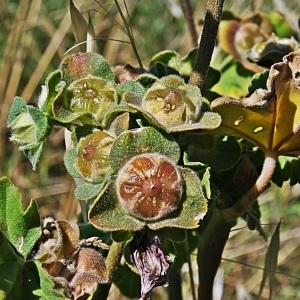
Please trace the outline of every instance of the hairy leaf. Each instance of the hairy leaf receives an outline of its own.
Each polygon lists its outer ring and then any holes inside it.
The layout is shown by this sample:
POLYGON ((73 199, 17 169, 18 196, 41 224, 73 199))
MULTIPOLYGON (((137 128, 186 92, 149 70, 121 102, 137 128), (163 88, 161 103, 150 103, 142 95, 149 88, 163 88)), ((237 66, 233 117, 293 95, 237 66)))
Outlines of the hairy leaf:
POLYGON ((110 155, 111 165, 114 171, 118 170, 124 163, 134 156, 139 154, 146 153, 159 153, 164 155, 168 157, 177 164, 180 156, 180 149, 178 145, 172 136, 167 134, 163 134, 151 127, 144 127, 139 129, 128 131, 125 132, 118 137, 114 143, 110 155))
POLYGON ((4 177, 0 179, 0 229, 19 252, 25 257, 29 254, 35 244, 41 235, 40 220, 38 209, 35 202, 31 201, 24 213, 22 209, 22 202, 21 197, 17 189, 7 178, 4 177))
POLYGON ((52 126, 49 121, 46 115, 37 108, 33 106, 27 104, 23 99, 19 97, 15 97, 12 105, 8 115, 7 122, 9 128, 11 128, 12 134, 10 140, 16 142, 20 145, 19 149, 25 152, 31 163, 34 170, 36 167, 38 162, 45 144, 45 139, 49 134, 51 130, 52 126))

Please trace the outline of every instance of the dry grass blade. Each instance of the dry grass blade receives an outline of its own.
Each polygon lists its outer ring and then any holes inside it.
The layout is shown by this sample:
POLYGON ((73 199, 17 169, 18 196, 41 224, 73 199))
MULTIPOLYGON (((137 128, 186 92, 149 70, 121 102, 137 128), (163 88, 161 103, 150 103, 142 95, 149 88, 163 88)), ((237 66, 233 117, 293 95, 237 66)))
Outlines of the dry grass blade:
POLYGON ((97 47, 95 30, 91 19, 90 14, 89 15, 87 31, 87 38, 86 36, 87 41, 87 45, 86 50, 88 52, 97 52, 98 48, 97 47))
POLYGON ((272 236, 267 252, 265 259, 265 264, 263 273, 263 277, 260 288, 259 295, 258 297, 262 296, 261 295, 267 279, 269 278, 269 299, 272 299, 272 294, 274 278, 277 266, 278 255, 280 247, 280 226, 282 222, 282 218, 278 224, 273 235, 272 236))
MULTIPOLYGON (((88 28, 88 24, 87 22, 78 9, 77 9, 72 0, 70 0, 70 13, 74 36, 77 43, 81 43, 87 39, 88 28)), ((78 46, 81 51, 84 52, 86 48, 82 44, 78 46)))
POLYGON ((120 23, 112 16, 111 15, 107 9, 99 2, 95 0, 96 3, 100 6, 102 10, 104 10, 106 14, 104 14, 100 11, 96 11, 98 12, 102 15, 107 18, 114 24, 123 32, 126 34, 126 31, 120 23))
POLYGON ((63 47, 63 41, 71 25, 70 20, 69 12, 66 12, 58 28, 52 37, 51 40, 42 56, 39 60, 37 65, 33 73, 23 91, 21 97, 25 99, 30 99, 32 96, 41 79, 46 72, 54 56, 57 52, 60 47, 63 47))

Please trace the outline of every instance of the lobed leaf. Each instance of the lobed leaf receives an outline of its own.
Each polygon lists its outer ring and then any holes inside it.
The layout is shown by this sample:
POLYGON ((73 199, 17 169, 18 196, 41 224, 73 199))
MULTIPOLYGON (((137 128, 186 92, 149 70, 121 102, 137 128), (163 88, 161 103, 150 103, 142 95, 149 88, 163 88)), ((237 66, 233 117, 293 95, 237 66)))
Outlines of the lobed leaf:
POLYGON ((300 85, 299 81, 300 73, 300 48, 284 57, 283 62, 274 64, 271 68, 267 84, 268 90, 260 89, 256 90, 253 94, 246 98, 239 100, 227 97, 222 97, 215 100, 211 103, 212 110, 220 114, 222 118, 222 123, 220 127, 215 130, 215 133, 234 135, 244 138, 260 147, 264 151, 274 151, 281 155, 300 156, 300 107, 299 103, 300 91, 300 85))

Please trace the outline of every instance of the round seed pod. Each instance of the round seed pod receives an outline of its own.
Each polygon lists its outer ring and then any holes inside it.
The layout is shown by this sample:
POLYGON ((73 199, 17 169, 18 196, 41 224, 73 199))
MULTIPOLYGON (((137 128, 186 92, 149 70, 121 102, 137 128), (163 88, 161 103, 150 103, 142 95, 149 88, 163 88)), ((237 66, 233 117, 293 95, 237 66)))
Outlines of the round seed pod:
POLYGON ((87 181, 92 182, 101 182, 110 169, 109 154, 114 141, 114 138, 104 131, 99 131, 97 130, 85 137, 80 139, 78 147, 77 157, 75 161, 75 166, 80 173, 87 181))
POLYGON ((157 220, 162 218, 174 211, 179 207, 181 198, 183 193, 183 182, 178 168, 170 159, 163 155, 155 153, 148 153, 135 156, 124 165, 119 172, 116 181, 118 198, 120 202, 129 213, 138 218, 146 220, 157 220))

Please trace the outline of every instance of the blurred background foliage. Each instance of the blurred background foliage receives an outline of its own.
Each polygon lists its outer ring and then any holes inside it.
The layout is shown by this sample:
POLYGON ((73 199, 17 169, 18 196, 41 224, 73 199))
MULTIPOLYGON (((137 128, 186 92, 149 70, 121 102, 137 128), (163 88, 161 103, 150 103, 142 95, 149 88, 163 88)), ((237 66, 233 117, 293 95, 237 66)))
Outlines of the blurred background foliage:
MULTIPOLYGON (((52 133, 37 170, 33 172, 29 161, 18 151, 17 146, 9 142, 9 133, 6 127, 7 114, 15 95, 20 95, 29 103, 36 104, 40 89, 47 75, 58 66, 66 51, 74 46, 75 41, 71 26, 68 1, 16 0, 0 0, 0 20, 1 24, 0 37, 0 176, 8 176, 19 189, 23 196, 25 207, 31 198, 36 199, 40 209, 41 216, 49 216, 75 222, 80 207, 73 195, 73 183, 63 164, 64 144, 64 133, 62 129, 55 129, 52 133)), ((278 270, 281 274, 277 274, 274 295, 274 299, 300 299, 300 264, 299 260, 300 250, 300 189, 297 185, 291 188, 287 182, 280 188, 273 186, 260 199, 262 215, 261 219, 268 237, 272 234, 280 218, 285 218, 281 228, 281 248, 279 253, 278 270)), ((157 52, 168 49, 177 51, 184 56, 192 47, 179 0, 155 0, 147 1, 129 0, 127 5, 138 51, 145 67, 147 67, 152 56, 157 52)), ((224 259, 216 280, 215 299, 251 299, 251 293, 257 293, 261 282, 264 257, 268 244, 256 231, 249 232, 244 221, 240 220, 231 235, 224 253, 224 259)), ((74 4, 88 16, 88 11, 94 25, 100 51, 111 65, 126 64, 137 66, 137 61, 129 44, 111 40, 128 40, 124 33, 115 23, 123 24, 113 0, 104 1, 78 0, 74 4)), ((246 17, 257 11, 268 12, 273 9, 277 9, 286 15, 295 28, 299 30, 300 4, 298 0, 285 1, 281 0, 265 1, 230 1, 225 1, 225 8, 240 17, 246 17)), ((205 1, 193 1, 196 30, 200 33, 205 10, 205 1)), ((188 277, 188 268, 184 267, 182 276, 184 299, 190 299, 190 289, 188 277)), ((159 288, 153 292, 153 299, 165 299, 166 290, 159 288)), ((112 289, 110 299, 121 299, 117 289, 112 289)), ((263 299, 267 299, 268 292, 266 287, 263 294, 263 299)), ((192 258, 193 264, 197 268, 196 255, 192 258)), ((197 284, 196 270, 194 280, 197 284)), ((120 5, 124 8, 124 4, 120 0, 120 5)), ((72 51, 77 51, 76 46, 72 51)))

